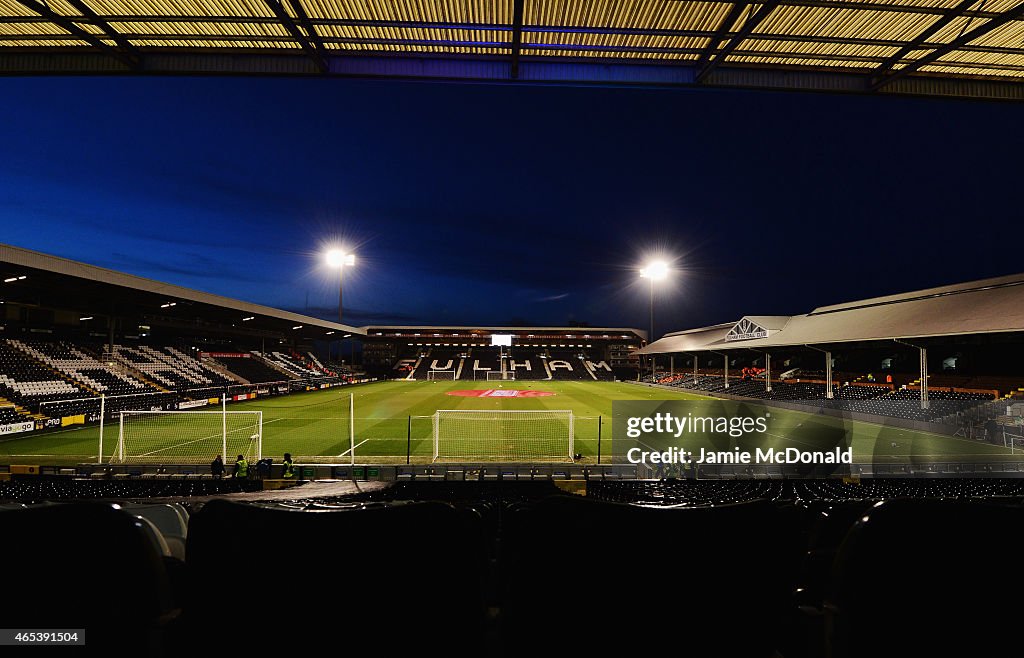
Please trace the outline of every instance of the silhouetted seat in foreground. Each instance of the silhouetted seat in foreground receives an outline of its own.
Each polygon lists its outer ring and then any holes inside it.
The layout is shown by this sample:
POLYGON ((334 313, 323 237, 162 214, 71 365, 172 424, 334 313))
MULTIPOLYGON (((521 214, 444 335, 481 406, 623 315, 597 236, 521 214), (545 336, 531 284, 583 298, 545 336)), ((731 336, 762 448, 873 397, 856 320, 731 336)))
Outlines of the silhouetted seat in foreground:
POLYGON ((192 584, 185 615, 196 640, 203 642, 243 629, 262 649, 343 650, 346 654, 360 648, 385 655, 443 645, 445 653, 478 654, 484 618, 483 583, 487 569, 479 516, 442 503, 400 503, 357 509, 322 511, 298 511, 213 500, 191 517, 186 556, 192 584))

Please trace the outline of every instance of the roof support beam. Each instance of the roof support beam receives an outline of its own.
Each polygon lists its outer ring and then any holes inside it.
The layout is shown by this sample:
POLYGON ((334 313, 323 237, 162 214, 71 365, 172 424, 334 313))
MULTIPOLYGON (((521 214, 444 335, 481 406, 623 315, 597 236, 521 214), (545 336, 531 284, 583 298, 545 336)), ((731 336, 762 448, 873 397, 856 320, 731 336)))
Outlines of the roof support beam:
POLYGON ((524 0, 515 0, 513 11, 513 18, 511 50, 511 79, 518 79, 519 75, 519 60, 521 51, 523 27, 524 0))
POLYGON ((981 37, 1010 22, 1024 17, 1024 1, 1009 10, 944 45, 934 50, 929 54, 913 61, 902 68, 888 73, 871 85, 871 90, 877 90, 906 75, 934 62, 946 54, 974 41, 981 37))
POLYGON ((305 31, 310 42, 321 58, 325 60, 327 55, 324 43, 313 25, 300 0, 289 0, 290 5, 305 31))
POLYGON ((747 1, 738 1, 733 3, 731 10, 715 31, 707 45, 695 64, 695 68, 699 71, 706 66, 717 49, 720 42, 725 39, 732 25, 738 20, 744 9, 747 5, 747 1))
POLYGON ((739 31, 726 44, 718 53, 716 57, 711 58, 704 66, 698 69, 695 78, 697 83, 703 82, 712 71, 725 61, 731 52, 736 49, 779 4, 779 0, 767 0, 754 14, 748 17, 739 31))
POLYGON ((923 45, 927 40, 960 16, 980 0, 962 0, 958 5, 951 9, 943 16, 937 20, 919 34, 914 40, 902 47, 879 65, 875 71, 876 75, 885 75, 908 54, 922 49, 923 45))
POLYGON ((311 42, 302 32, 285 9, 281 0, 264 0, 265 3, 271 10, 285 29, 298 43, 303 51, 313 62, 320 73, 324 73, 328 72, 328 66, 326 61, 317 50, 311 42))
MULTIPOLYGON (((96 36, 84 30, 75 23, 74 18, 62 15, 55 12, 38 0, 16 0, 22 5, 80 39, 88 43, 102 52, 116 59, 133 71, 139 70, 141 66, 140 60, 129 52, 123 52, 105 43, 96 36)), ((104 29, 113 33, 108 24, 104 29)), ((107 34, 113 39, 113 34, 107 34)), ((90 15, 95 16, 90 10, 90 15)), ((93 22, 90 18, 88 22, 93 22)))
POLYGON ((83 15, 90 19, 90 23, 102 29, 104 33, 114 41, 120 49, 141 62, 142 56, 140 52, 122 35, 113 28, 87 5, 81 0, 66 0, 83 15))

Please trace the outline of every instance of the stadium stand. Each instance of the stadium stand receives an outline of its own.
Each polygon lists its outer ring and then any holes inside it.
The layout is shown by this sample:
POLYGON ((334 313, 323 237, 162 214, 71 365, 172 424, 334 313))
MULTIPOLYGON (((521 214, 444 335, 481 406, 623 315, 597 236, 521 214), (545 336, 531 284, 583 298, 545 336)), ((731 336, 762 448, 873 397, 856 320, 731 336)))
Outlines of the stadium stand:
POLYGON ((312 368, 295 357, 285 353, 277 351, 263 353, 254 350, 252 354, 267 361, 269 365, 276 367, 288 373, 293 378, 306 378, 323 376, 323 373, 312 368))
POLYGON ((84 480, 34 477, 0 482, 0 502, 0 516, 0 532, 19 541, 0 542, 0 559, 16 566, 6 580, 13 593, 0 603, 4 619, 19 626, 60 625, 90 628, 89 644, 117 655, 168 655, 190 646, 205 645, 259 617, 288 620, 287 632, 248 630, 246 636, 271 651, 337 649, 337 636, 322 631, 342 617, 370 644, 406 653, 445 628, 446 654, 512 656, 569 632, 573 648, 590 655, 616 655, 636 647, 636 632, 594 632, 594 620, 610 620, 623 629, 648 628, 641 638, 645 651, 678 651, 709 656, 847 656, 964 655, 996 655, 1018 612, 1012 603, 998 604, 1020 579, 1001 559, 1024 516, 1024 479, 736 480, 589 481, 583 496, 566 496, 550 482, 404 482, 340 496, 305 494, 303 485, 281 497, 249 492, 244 503, 206 495, 258 488, 258 483, 223 480, 84 480), (41 572, 54 583, 76 582, 93 572, 116 573, 125 586, 55 588, 34 586, 41 572), (358 569, 339 567, 338 546, 358 544, 358 569), (414 570, 423 567, 444 577, 420 583, 414 570), (61 504, 41 502, 103 497, 107 502, 61 504), (319 577, 336 573, 328 590, 319 577), (53 545, 61 545, 61 560, 52 559, 53 545), (969 574, 952 569, 968 560, 969 574), (150 497, 182 499, 171 504, 150 497))
POLYGON ((460 380, 487 380, 487 371, 494 372, 501 372, 501 350, 497 347, 474 347, 469 349, 459 377, 460 380))
POLYGON ((505 359, 507 371, 514 374, 515 380, 540 380, 547 379, 548 375, 544 367, 543 362, 546 357, 546 350, 531 348, 516 347, 511 349, 509 356, 505 359))
POLYGON ((183 389, 232 385, 240 382, 225 377, 218 372, 205 366, 199 361, 172 347, 158 348, 142 345, 135 347, 116 345, 114 353, 116 360, 128 368, 139 371, 143 376, 168 389, 183 390, 183 389))
POLYGON ((548 354, 547 365, 551 375, 551 379, 560 381, 575 380, 593 380, 594 378, 590 373, 585 364, 586 356, 582 351, 572 350, 561 350, 551 349, 548 354))
POLYGON ((9 344, 57 371, 83 384, 96 394, 121 395, 149 392, 156 390, 156 388, 124 373, 88 354, 82 348, 62 343, 26 342, 16 339, 8 339, 9 344))
POLYGON ((929 390, 930 409, 922 409, 920 403, 920 391, 907 388, 894 389, 888 384, 850 384, 837 387, 835 399, 826 399, 826 386, 821 383, 772 380, 772 391, 767 391, 764 379, 730 378, 729 386, 726 390, 723 376, 699 371, 696 380, 691 373, 669 376, 647 377, 648 382, 711 393, 720 393, 762 400, 777 400, 850 411, 915 420, 940 422, 947 417, 963 412, 993 399, 993 393, 934 389, 929 390))
POLYGON ((250 383, 263 383, 281 381, 294 378, 294 377, 270 366, 258 359, 249 357, 232 357, 218 356, 215 360, 226 369, 241 379, 250 383))
POLYGON ((64 379, 55 371, 16 347, 7 340, 0 340, 0 395, 10 401, 20 405, 38 410, 38 405, 43 402, 84 396, 88 393, 64 379))
POLYGON ((451 371, 455 373, 459 372, 461 367, 463 372, 472 367, 472 362, 463 358, 466 353, 466 349, 458 349, 433 347, 424 350, 417 355, 417 363, 408 376, 413 379, 422 380, 428 379, 430 370, 442 370, 451 371))

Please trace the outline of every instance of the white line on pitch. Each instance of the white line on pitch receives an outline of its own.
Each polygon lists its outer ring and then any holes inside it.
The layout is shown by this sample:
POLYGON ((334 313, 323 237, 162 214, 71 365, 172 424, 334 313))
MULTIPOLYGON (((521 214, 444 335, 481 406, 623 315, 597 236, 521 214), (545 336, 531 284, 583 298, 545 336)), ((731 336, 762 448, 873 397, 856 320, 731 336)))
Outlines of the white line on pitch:
POLYGON ((342 457, 346 455, 352 450, 362 445, 371 439, 368 438, 356 444, 354 447, 350 448, 339 455, 338 456, 338 457, 342 457))

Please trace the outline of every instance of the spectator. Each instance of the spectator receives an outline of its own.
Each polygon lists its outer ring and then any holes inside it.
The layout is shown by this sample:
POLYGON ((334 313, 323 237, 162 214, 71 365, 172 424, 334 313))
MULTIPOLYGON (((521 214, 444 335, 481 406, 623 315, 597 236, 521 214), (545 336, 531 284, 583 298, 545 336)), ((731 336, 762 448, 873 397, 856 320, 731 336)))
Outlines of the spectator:
POLYGON ((233 478, 238 479, 244 479, 248 478, 248 463, 244 457, 244 455, 239 454, 234 465, 233 478))
POLYGON ((225 472, 225 466, 221 455, 218 454, 212 462, 211 465, 211 472, 214 478, 222 478, 225 472))

